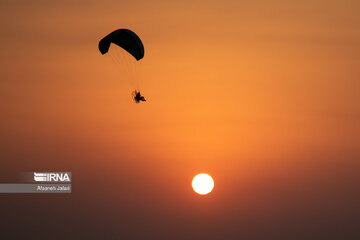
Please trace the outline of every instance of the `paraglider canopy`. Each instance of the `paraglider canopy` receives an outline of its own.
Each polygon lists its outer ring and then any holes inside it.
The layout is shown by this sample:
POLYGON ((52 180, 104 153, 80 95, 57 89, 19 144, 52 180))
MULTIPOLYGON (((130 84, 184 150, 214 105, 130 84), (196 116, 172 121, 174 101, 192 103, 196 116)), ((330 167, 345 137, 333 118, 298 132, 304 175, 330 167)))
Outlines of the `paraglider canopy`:
POLYGON ((111 43, 118 45, 132 55, 136 60, 141 60, 144 56, 144 47, 141 40, 140 39, 133 31, 126 29, 118 29, 109 34, 102 39, 99 43, 99 49, 102 54, 106 54, 108 51, 111 43))

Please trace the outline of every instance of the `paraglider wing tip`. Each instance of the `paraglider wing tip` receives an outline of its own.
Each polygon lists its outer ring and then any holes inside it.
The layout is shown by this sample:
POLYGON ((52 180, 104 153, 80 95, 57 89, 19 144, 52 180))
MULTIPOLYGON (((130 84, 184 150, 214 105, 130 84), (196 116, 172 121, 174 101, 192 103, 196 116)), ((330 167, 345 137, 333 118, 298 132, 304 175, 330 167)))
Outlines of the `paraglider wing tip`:
POLYGON ((110 46, 111 42, 109 41, 105 38, 101 40, 98 45, 99 50, 101 53, 103 55, 108 52, 108 50, 110 46))

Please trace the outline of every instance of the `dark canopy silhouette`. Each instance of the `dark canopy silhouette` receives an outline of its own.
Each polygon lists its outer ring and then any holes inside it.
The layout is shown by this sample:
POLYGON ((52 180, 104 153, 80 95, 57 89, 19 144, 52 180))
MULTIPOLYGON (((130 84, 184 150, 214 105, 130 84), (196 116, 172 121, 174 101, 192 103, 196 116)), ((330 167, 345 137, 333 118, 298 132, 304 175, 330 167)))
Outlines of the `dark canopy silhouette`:
POLYGON ((141 40, 140 39, 133 31, 126 29, 118 29, 109 34, 102 39, 99 43, 99 49, 102 54, 104 54, 108 52, 111 43, 118 45, 132 55, 136 60, 141 60, 144 56, 144 47, 141 40))

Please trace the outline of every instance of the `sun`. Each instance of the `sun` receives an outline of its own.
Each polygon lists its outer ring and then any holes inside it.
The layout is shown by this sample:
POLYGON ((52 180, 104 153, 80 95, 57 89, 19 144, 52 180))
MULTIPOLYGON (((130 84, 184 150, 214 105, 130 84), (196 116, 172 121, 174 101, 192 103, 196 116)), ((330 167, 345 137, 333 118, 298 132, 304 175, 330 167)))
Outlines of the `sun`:
POLYGON ((193 190, 197 193, 201 195, 205 195, 209 193, 213 190, 214 186, 214 182, 211 176, 205 173, 202 173, 198 174, 193 178, 192 183, 193 190))

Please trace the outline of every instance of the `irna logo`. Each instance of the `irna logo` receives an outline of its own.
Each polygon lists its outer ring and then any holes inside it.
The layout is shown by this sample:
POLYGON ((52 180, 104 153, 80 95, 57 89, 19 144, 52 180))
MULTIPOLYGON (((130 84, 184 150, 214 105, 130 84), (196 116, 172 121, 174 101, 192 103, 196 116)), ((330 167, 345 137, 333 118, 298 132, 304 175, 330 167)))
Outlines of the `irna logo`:
POLYGON ((34 172, 34 181, 39 182, 71 182, 71 172, 50 172, 40 173, 34 172))

